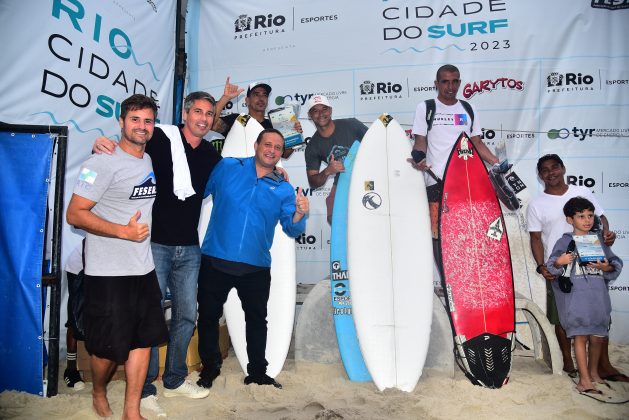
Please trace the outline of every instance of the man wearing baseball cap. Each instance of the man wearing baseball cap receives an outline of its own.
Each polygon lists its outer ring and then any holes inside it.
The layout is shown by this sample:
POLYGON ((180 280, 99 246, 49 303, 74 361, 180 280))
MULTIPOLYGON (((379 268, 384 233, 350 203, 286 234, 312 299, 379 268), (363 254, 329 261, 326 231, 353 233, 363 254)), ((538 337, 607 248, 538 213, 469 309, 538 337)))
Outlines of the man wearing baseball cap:
POLYGON ((367 130, 366 126, 355 118, 340 119, 332 120, 332 107, 326 97, 321 95, 313 95, 308 102, 308 115, 315 125, 316 130, 306 148, 305 153, 306 168, 309 185, 313 188, 319 188, 325 184, 329 176, 334 176, 334 184, 326 200, 328 224, 331 222, 334 199, 339 173, 344 172, 343 161, 354 141, 361 140, 367 130), (326 162, 327 166, 320 171, 321 162, 326 162))
MULTIPOLYGON (((266 83, 257 81, 249 84, 246 93, 245 103, 248 110, 248 114, 254 118, 261 124, 264 129, 268 129, 273 128, 271 121, 266 116, 266 109, 268 105, 268 100, 272 89, 270 85, 266 83)), ((230 77, 227 78, 223 94, 216 105, 216 116, 220 114, 229 101, 238 97, 245 89, 230 83, 230 77)), ((226 137, 239 114, 234 113, 215 119, 213 130, 216 131, 226 137)), ((292 153, 292 148, 286 148, 282 157, 287 159, 292 153)), ((295 125, 296 132, 302 132, 301 124, 298 120, 295 125)))
MULTIPOLYGON (((269 85, 263 82, 253 82, 247 87, 245 102, 248 110, 248 114, 254 118, 266 129, 272 128, 271 122, 265 115, 266 110, 270 93, 272 89, 269 85)), ((245 90, 235 85, 230 83, 230 79, 228 76, 224 89, 224 93, 217 102, 216 115, 219 115, 229 101, 239 96, 245 90)), ((215 119, 213 130, 218 132, 226 136, 239 114, 234 113, 215 119)))

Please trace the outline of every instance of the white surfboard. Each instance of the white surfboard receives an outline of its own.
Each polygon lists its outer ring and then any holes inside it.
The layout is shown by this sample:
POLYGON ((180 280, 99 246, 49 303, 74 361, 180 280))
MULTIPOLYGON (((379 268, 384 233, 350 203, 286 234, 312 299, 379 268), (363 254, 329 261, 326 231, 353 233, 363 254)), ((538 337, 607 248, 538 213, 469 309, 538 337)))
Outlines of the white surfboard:
POLYGON ((405 160, 411 155, 411 144, 397 121, 384 113, 374 122, 365 135, 355 160, 350 186, 348 210, 348 267, 352 280, 350 284, 356 328, 361 350, 370 373, 379 390, 393 387, 409 392, 413 390, 421 375, 428 349, 432 316, 433 288, 433 259, 429 212, 423 176, 405 160))
MULTIPOLYGON (((266 350, 265 355, 268 362, 267 374, 274 379, 281 371, 289 349, 294 321, 296 298, 296 265, 295 240, 286 235, 278 222, 275 230, 275 234, 271 252, 272 263, 271 270, 271 284, 267 317, 268 326, 266 350)), ((254 155, 254 144, 263 127, 253 118, 247 115, 241 114, 236 120, 226 139, 223 147, 222 156, 227 157, 248 157, 254 155)), ((244 373, 247 374, 248 358, 246 348, 245 319, 240 300, 235 289, 232 289, 224 306, 224 314, 226 319, 232 345, 244 373)), ((211 211, 211 203, 209 213, 205 201, 201 219, 207 217, 208 222, 211 211)), ((207 221, 202 229, 207 229, 207 221)))

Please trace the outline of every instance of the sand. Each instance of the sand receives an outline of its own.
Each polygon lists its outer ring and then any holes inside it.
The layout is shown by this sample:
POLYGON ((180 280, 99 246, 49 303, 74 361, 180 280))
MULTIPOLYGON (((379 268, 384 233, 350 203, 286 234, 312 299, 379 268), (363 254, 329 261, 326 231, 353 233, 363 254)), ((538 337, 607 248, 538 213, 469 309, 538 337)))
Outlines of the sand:
MULTIPOLYGON (((447 419, 462 418, 485 419, 562 419, 629 419, 629 404, 605 404, 578 394, 571 379, 565 375, 552 375, 549 368, 524 351, 516 351, 510 382, 501 389, 493 390, 472 385, 458 369, 453 379, 437 371, 425 371, 413 393, 394 390, 378 391, 372 383, 353 383, 347 380, 342 366, 335 364, 296 363, 290 358, 277 379, 283 386, 282 391, 268 386, 245 386, 242 382, 244 377, 232 352, 225 362, 222 375, 216 380, 208 398, 201 400, 159 397, 159 401, 171 419, 249 419, 253 420, 278 419, 447 419)), ((0 419, 57 419, 72 420, 97 418, 91 408, 91 383, 83 391, 73 392, 61 381, 59 386, 60 394, 52 399, 16 392, 3 392, 0 396, 0 419)), ((629 346, 611 344, 610 359, 620 370, 629 374, 629 346)), ((116 418, 120 417, 125 382, 115 381, 109 385, 109 399, 116 418)), ((629 384, 610 383, 614 390, 604 391, 629 400, 629 384)), ((142 413, 151 420, 157 418, 151 411, 142 413)), ((161 395, 161 382, 157 381, 158 395, 161 395)), ((190 377, 195 380, 197 373, 193 372, 190 377)))

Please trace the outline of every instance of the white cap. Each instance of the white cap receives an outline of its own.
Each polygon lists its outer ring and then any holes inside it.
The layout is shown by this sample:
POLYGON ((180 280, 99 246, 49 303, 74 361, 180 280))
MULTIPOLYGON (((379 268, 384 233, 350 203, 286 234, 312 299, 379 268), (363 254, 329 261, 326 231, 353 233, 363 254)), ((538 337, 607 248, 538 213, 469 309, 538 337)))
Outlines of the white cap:
POLYGON ((247 90, 246 95, 249 96, 251 91, 255 89, 257 87, 263 87, 267 94, 267 95, 270 94, 271 90, 271 86, 263 82, 254 82, 249 85, 247 90))
POLYGON ((308 104, 308 114, 312 108, 316 105, 320 105, 319 104, 332 108, 328 100, 325 96, 319 95, 314 95, 309 99, 308 104))

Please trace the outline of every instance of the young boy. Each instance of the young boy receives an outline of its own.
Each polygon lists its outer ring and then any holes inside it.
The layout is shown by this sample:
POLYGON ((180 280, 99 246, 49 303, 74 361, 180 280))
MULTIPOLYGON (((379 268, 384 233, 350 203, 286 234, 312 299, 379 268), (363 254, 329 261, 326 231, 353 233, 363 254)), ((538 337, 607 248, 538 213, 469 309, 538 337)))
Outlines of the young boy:
POLYGON ((561 324, 566 331, 568 337, 573 337, 579 377, 579 381, 576 388, 580 393, 603 394, 596 389, 594 383, 603 383, 598 371, 598 365, 603 339, 607 336, 610 322, 611 304, 606 282, 618 278, 623 265, 622 261, 601 240, 601 245, 605 255, 603 260, 581 265, 576 252, 567 252, 573 237, 588 234, 594 225, 594 205, 588 200, 582 197, 574 197, 567 201, 563 209, 566 220, 573 228, 573 232, 564 234, 556 243, 546 265, 552 275, 569 277, 572 284, 569 292, 562 291, 558 280, 553 280, 552 285, 561 324), (586 355, 586 345, 589 341, 589 347, 586 355))

